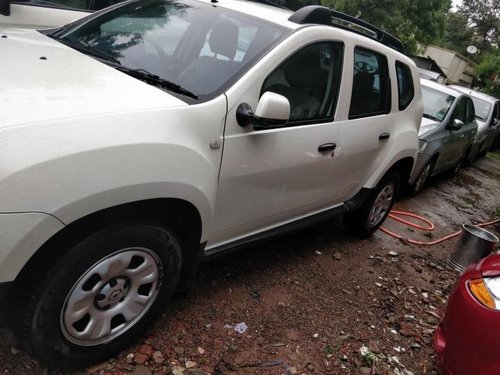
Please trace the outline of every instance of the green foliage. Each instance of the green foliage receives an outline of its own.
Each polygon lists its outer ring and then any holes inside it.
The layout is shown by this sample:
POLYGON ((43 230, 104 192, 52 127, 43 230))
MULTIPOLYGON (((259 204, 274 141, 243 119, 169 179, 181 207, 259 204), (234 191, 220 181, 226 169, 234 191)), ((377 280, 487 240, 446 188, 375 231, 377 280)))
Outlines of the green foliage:
POLYGON ((458 12, 466 17, 469 21, 470 25, 473 29, 474 33, 474 40, 478 48, 480 53, 487 53, 499 47, 500 39, 500 0, 463 0, 462 5, 458 8, 458 12))
POLYGON ((447 16, 447 25, 444 38, 441 44, 444 47, 457 52, 467 57, 468 54, 466 50, 467 46, 474 45, 474 30, 469 25, 469 20, 465 14, 458 12, 449 12, 447 16))
POLYGON ((492 53, 484 55, 481 63, 477 65, 475 70, 476 74, 479 78, 480 82, 484 84, 483 91, 489 94, 500 98, 500 82, 496 81, 495 83, 494 79, 500 77, 500 51, 497 49, 492 52, 492 53))
POLYGON ((322 4, 329 7, 362 19, 376 26, 393 34, 402 40, 410 53, 415 53, 443 37, 446 24, 446 16, 451 4, 450 0, 421 0, 417 1, 409 0, 321 0, 322 4))

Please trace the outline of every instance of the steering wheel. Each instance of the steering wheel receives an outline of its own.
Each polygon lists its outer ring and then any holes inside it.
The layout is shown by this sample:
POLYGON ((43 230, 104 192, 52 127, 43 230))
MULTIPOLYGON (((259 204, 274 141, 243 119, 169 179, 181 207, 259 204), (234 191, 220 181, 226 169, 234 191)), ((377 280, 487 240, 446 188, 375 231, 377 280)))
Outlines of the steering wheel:
POLYGON ((378 73, 378 69, 372 65, 365 61, 359 61, 354 64, 355 71, 360 72, 374 74, 378 73))

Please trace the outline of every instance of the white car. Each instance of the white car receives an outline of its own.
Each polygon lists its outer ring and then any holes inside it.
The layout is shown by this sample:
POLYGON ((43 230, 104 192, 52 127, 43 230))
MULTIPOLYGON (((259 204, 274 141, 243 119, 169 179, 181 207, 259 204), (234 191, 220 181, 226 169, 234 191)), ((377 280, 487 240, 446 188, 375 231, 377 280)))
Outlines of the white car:
POLYGON ((124 0, 0 0, 0 26, 7 27, 50 28, 68 24, 85 16, 89 15, 93 12, 123 1, 124 0))
POLYGON ((343 16, 320 6, 308 6, 294 13, 275 7, 237 0, 199 1, 137 0, 123 4, 59 29, 48 31, 0 29, 0 70, 5 73, 0 81, 0 289, 9 297, 19 341, 52 367, 78 367, 108 357, 133 341, 179 285, 193 275, 199 262, 227 250, 242 247, 343 213, 348 229, 365 238, 381 225, 395 201, 400 181, 408 181, 418 151, 417 134, 422 114, 421 90, 415 64, 403 54, 401 42, 375 28, 370 39, 331 21, 343 16))
POLYGON ((478 129, 468 159, 471 163, 477 156, 484 156, 495 144, 496 139, 499 137, 500 129, 500 100, 496 98, 472 89, 456 85, 451 85, 450 87, 467 94, 471 97, 474 103, 476 118, 478 125, 478 129))

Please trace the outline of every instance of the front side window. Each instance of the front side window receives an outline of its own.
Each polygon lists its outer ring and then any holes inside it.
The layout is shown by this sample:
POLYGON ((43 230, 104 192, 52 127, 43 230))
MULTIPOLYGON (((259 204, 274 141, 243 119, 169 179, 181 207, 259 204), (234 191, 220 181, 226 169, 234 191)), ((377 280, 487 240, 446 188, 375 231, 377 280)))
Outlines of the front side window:
POLYGON ((413 80, 410 68, 405 64, 401 62, 397 61, 396 63, 397 83, 398 81, 399 110, 405 110, 411 102, 414 96, 414 89, 413 80))
POLYGON ((466 98, 466 119, 465 124, 471 124, 475 119, 475 111, 473 103, 471 99, 470 98, 466 98))
POLYGON ((145 82, 152 83, 155 76, 163 80, 167 80, 189 91, 197 97, 203 99, 208 99, 221 92, 279 40, 287 31, 277 25, 271 24, 248 15, 201 2, 190 0, 183 1, 167 0, 142 0, 127 3, 113 10, 55 32, 52 36, 60 41, 91 55, 96 56, 118 69, 129 73, 137 78, 141 74, 150 73, 145 82))
POLYGON ((423 117, 433 120, 438 121, 443 121, 447 114, 455 99, 455 97, 451 95, 445 93, 422 85, 423 113, 423 117))
POLYGON ((354 53, 353 84, 349 115, 349 119, 389 113, 391 101, 390 94, 390 84, 387 59, 384 55, 375 52, 361 47, 356 47, 354 53))
POLYGON ((450 120, 452 121, 456 119, 460 120, 464 123, 466 123, 466 121, 467 107, 465 98, 463 98, 459 100, 454 109, 450 120))
POLYGON ((269 91, 282 95, 290 101, 290 122, 315 122, 333 118, 341 74, 343 45, 339 43, 327 42, 322 42, 307 46, 295 53, 284 62, 267 77, 262 88, 262 93, 269 91))

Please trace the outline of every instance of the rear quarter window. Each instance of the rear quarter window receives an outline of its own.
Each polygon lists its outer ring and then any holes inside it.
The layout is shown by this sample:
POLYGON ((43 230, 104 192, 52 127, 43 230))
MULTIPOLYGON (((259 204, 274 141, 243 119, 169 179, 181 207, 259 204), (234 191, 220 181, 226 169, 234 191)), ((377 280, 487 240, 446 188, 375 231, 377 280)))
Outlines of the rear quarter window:
POLYGON ((407 108, 412 101, 414 97, 414 87, 413 78, 409 66, 397 60, 396 64, 396 68, 398 88, 398 94, 399 110, 401 111, 407 108))

